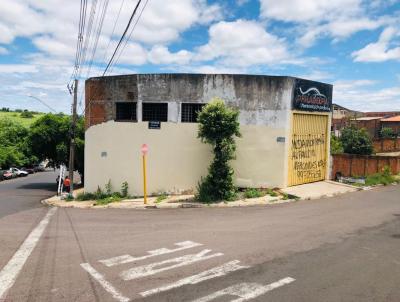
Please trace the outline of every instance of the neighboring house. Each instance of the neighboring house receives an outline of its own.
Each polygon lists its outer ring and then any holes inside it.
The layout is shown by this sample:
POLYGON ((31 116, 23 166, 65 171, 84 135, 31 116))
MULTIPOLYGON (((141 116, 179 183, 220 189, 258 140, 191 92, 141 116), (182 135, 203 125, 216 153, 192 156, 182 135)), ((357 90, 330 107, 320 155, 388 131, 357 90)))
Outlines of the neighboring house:
POLYGON ((400 115, 399 115, 391 117, 382 119, 381 120, 381 128, 391 128, 396 135, 397 133, 397 136, 400 136, 400 115))
POLYGON ((368 117, 379 117, 386 118, 393 117, 399 115, 400 115, 400 112, 398 111, 389 111, 385 112, 365 112, 364 111, 363 116, 368 117))
POLYGON ((335 120, 347 118, 352 118, 356 117, 362 113, 355 111, 354 111, 337 104, 333 104, 332 107, 332 119, 337 119, 335 120))
POLYGON ((340 136, 342 129, 350 125, 350 121, 352 118, 356 118, 363 115, 362 114, 362 113, 357 111, 351 110, 345 107, 341 106, 337 104, 333 104, 332 109, 332 118, 331 129, 332 133, 336 136, 340 136))
POLYGON ((354 119, 351 120, 351 123, 357 127, 358 129, 365 128, 371 138, 379 138, 380 134, 381 126, 381 121, 382 117, 376 116, 375 117, 371 116, 369 117, 361 117, 354 119))
POLYGON ((166 192, 177 193, 194 191, 200 179, 206 175, 213 156, 209 145, 201 142, 197 136, 198 129, 197 116, 202 107, 216 97, 223 99, 227 105, 238 109, 242 137, 237 139, 236 159, 232 161, 235 182, 238 187, 282 187, 322 180, 328 178, 329 165, 328 161, 332 99, 332 85, 284 76, 181 74, 134 74, 130 75, 91 78, 86 81, 85 186, 85 191, 95 191, 99 186, 103 187, 110 179, 113 187, 119 187, 122 182, 128 181, 130 195, 143 195, 142 168, 140 148, 145 142, 148 146, 148 189, 150 193, 166 192))

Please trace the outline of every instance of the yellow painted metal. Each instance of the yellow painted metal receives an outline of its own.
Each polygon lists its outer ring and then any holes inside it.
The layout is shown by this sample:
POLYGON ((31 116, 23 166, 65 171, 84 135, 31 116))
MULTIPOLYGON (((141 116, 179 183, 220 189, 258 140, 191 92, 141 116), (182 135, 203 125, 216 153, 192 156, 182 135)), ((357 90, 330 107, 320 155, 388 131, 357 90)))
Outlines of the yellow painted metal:
POLYGON ((289 154, 289 162, 288 185, 290 186, 308 183, 323 180, 325 179, 327 166, 328 126, 328 115, 301 113, 293 113, 292 120, 292 135, 291 148, 289 154))
POLYGON ((144 204, 147 204, 147 185, 146 168, 146 155, 144 154, 142 155, 143 169, 143 183, 144 199, 144 204))

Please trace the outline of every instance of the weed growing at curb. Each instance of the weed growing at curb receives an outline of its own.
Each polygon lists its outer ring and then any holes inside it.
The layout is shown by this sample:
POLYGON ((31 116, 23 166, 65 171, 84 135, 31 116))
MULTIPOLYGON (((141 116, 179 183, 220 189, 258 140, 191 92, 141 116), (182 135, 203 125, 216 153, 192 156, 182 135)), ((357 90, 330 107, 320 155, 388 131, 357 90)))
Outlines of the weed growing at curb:
POLYGON ((156 204, 160 203, 169 197, 168 196, 166 193, 163 193, 157 197, 155 202, 156 204))
POLYGON ((258 189, 254 188, 249 188, 245 190, 244 195, 245 198, 258 198, 266 195, 265 192, 262 191, 258 189))

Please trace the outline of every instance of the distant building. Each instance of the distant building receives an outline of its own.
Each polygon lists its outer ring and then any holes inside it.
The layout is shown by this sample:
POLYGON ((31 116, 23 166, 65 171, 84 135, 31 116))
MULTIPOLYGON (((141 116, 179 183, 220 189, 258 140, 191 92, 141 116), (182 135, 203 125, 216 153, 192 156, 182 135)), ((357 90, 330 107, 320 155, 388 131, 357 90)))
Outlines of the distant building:
POLYGON ((359 116, 362 116, 362 113, 357 111, 351 110, 347 108, 337 104, 333 104, 332 109, 332 118, 331 129, 332 133, 336 136, 340 136, 342 129, 350 125, 351 118, 355 118, 359 116))
POLYGON ((381 125, 380 120, 381 122, 382 117, 375 117, 372 116, 368 117, 361 117, 354 119, 352 119, 351 123, 357 127, 359 129, 363 128, 367 130, 368 133, 371 138, 378 138, 380 135, 381 125))
POLYGON ((122 182, 128 181, 130 195, 143 195, 141 154, 140 147, 145 143, 149 146, 148 161, 148 189, 149 193, 169 192, 173 193, 193 192, 201 178, 206 175, 212 159, 212 153, 209 145, 201 143, 197 136, 198 129, 197 116, 202 107, 216 97, 221 98, 227 105, 238 109, 242 137, 237 139, 236 159, 232 161, 236 185, 240 187, 283 187, 322 180, 329 178, 329 151, 332 98, 332 85, 284 76, 203 74, 135 74, 129 75, 91 78, 86 81, 85 190, 93 191, 110 181, 116 189, 122 182))
POLYGON ((399 115, 391 117, 382 119, 381 120, 381 128, 391 128, 396 135, 399 136, 400 136, 400 115, 399 115))

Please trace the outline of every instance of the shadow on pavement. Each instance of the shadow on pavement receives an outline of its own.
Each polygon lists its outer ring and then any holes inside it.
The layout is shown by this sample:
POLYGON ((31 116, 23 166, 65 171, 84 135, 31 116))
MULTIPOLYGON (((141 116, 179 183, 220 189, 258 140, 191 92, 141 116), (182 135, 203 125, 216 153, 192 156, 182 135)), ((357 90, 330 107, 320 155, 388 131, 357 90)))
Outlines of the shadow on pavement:
POLYGON ((40 190, 44 190, 52 192, 56 192, 57 190, 57 185, 55 182, 47 183, 41 182, 37 182, 35 183, 31 183, 23 184, 17 187, 17 189, 40 190))

